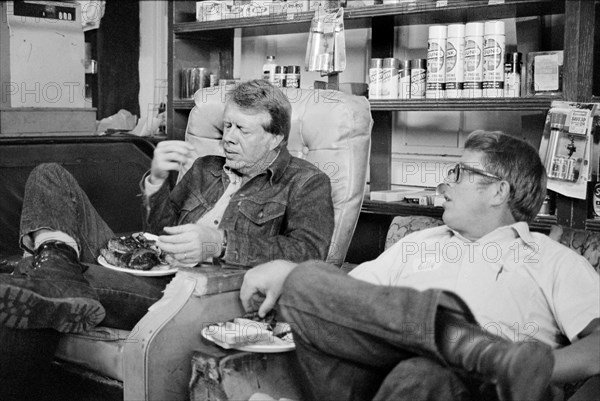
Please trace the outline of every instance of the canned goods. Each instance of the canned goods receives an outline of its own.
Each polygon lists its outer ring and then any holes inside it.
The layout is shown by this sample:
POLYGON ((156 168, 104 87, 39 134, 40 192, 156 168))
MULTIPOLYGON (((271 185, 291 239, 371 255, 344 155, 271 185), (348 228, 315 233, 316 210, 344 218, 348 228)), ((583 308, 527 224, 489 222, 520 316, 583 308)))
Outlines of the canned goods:
POLYGON ((273 82, 274 86, 279 87, 285 87, 286 85, 286 68, 287 67, 279 65, 275 67, 274 84, 273 82))
POLYGON ((300 66, 296 65, 289 65, 291 66, 287 66, 287 69, 285 77, 285 87, 292 88, 299 88, 300 86, 300 66))
POLYGON ((410 99, 421 99, 425 97, 426 87, 426 73, 427 59, 416 59, 410 61, 411 73, 411 88, 410 99))
POLYGON ((369 77, 369 99, 381 99, 382 87, 383 61, 384 59, 378 58, 373 58, 370 60, 369 77))
POLYGON ((596 218, 600 218, 600 183, 596 183, 594 187, 593 194, 593 210, 595 217, 596 218))

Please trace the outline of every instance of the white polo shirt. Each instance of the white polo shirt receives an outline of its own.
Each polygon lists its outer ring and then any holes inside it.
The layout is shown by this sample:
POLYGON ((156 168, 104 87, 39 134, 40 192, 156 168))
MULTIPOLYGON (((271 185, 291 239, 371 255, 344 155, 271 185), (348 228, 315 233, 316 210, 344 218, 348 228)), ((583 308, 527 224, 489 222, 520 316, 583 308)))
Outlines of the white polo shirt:
POLYGON ((499 228, 476 241, 470 241, 448 227, 442 226, 420 231, 405 237, 374 260, 361 264, 349 274, 355 278, 378 285, 405 286, 420 290, 438 288, 454 292, 468 304, 480 324, 490 332, 501 335, 515 341, 522 341, 532 337, 555 347, 565 345, 570 341, 575 341, 578 334, 595 318, 600 317, 600 277, 583 256, 542 234, 530 232, 527 223, 521 222, 499 228))

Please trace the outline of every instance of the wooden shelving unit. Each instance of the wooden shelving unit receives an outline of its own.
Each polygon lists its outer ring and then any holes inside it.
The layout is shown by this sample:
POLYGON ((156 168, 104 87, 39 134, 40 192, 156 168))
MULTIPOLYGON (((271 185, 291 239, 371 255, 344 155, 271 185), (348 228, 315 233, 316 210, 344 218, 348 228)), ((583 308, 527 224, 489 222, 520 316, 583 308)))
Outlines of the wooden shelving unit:
MULTIPOLYGON (((394 28, 400 26, 422 24, 444 24, 482 20, 557 15, 564 16, 564 43, 563 100, 588 102, 599 97, 593 97, 591 77, 594 76, 593 60, 598 57, 594 47, 594 37, 599 36, 596 26, 597 1, 579 0, 516 0, 494 1, 485 0, 441 1, 430 0, 416 2, 345 9, 346 30, 355 27, 371 27, 371 57, 394 57, 394 28)), ((253 18, 240 18, 210 22, 195 22, 195 1, 175 1, 169 3, 169 66, 168 137, 183 139, 189 111, 193 108, 193 100, 179 98, 179 74, 182 68, 201 64, 219 71, 222 78, 232 78, 233 35, 234 29, 261 27, 266 34, 276 34, 282 29, 299 32, 307 30, 314 14, 305 12, 253 18)), ((374 121, 370 165, 372 190, 389 189, 391 184, 391 157, 392 117, 395 112, 432 111, 471 111, 525 112, 544 115, 554 99, 521 97, 516 99, 463 99, 438 101, 426 100, 370 100, 374 121)), ((587 218, 587 203, 559 196, 556 203, 557 216, 539 216, 531 227, 546 232, 553 223, 579 228, 600 229, 600 223, 587 218)), ((420 214, 440 217, 441 209, 412 205, 394 205, 365 201, 362 212, 365 218, 381 217, 381 223, 385 224, 390 216, 398 214, 420 214)), ((561 49, 541 48, 536 50, 557 50, 561 49)))

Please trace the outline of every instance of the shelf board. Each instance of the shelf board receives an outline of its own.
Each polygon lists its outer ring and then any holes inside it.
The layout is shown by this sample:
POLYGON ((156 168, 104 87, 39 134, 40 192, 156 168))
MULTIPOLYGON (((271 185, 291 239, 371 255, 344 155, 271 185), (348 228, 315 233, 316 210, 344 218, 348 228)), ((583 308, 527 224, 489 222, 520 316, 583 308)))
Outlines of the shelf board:
POLYGON ((487 98, 483 99, 478 99, 429 100, 403 100, 399 99, 381 100, 370 100, 371 108, 372 111, 432 111, 443 110, 466 111, 533 111, 546 112, 550 107, 551 102, 557 99, 541 98, 503 98, 491 99, 487 98))
POLYGON ((585 222, 585 229, 591 231, 600 231, 600 219, 587 219, 585 222))
MULTIPOLYGON (((405 3, 385 5, 377 5, 344 9, 344 20, 367 19, 375 17, 398 16, 409 16, 419 14, 425 14, 433 12, 464 11, 470 13, 475 9, 488 10, 492 8, 499 11, 506 10, 511 14, 522 16, 539 13, 540 7, 544 7, 547 12, 561 12, 558 2, 550 0, 507 0, 500 4, 489 5, 490 0, 447 0, 447 5, 440 7, 436 5, 441 2, 434 1, 405 3)), ((306 23, 312 20, 315 12, 303 12, 291 14, 281 14, 258 17, 249 17, 203 22, 182 22, 173 24, 173 31, 175 35, 182 35, 205 31, 210 31, 239 28, 306 23)))
MULTIPOLYGON (((408 203, 402 201, 394 202, 375 201, 364 198, 361 211, 362 213, 386 215, 398 216, 415 215, 420 215, 441 218, 444 210, 442 207, 427 206, 408 203)), ((532 223, 530 223, 530 228, 535 231, 549 232, 552 225, 557 225, 557 220, 556 216, 550 215, 538 215, 532 223)), ((600 220, 589 219, 586 223, 586 228, 591 230, 600 231, 600 220)))
POLYGON ((195 104, 193 99, 175 99, 177 100, 173 100, 173 108, 179 110, 191 110, 194 106, 195 104))
MULTIPOLYGON (((461 111, 531 111, 546 112, 550 107, 551 102, 557 99, 539 98, 499 98, 497 99, 462 99, 437 101, 433 100, 401 100, 397 99, 385 100, 370 100, 371 108, 372 111, 436 111, 440 110, 461 111)), ((173 101, 173 108, 181 110, 191 110, 195 102, 191 99, 178 99, 173 101)))
POLYGON ((441 218, 443 211, 442 207, 427 206, 409 203, 401 201, 395 202, 374 201, 369 199, 364 199, 363 202, 361 211, 365 213, 391 215, 421 215, 441 218))

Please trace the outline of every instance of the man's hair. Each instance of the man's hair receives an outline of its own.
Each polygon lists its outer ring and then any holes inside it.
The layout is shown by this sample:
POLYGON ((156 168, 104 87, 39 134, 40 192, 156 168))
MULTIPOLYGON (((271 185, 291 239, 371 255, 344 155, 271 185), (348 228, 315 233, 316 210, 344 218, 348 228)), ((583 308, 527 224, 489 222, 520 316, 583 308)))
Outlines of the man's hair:
POLYGON ((264 130, 275 135, 282 135, 284 138, 280 145, 281 147, 287 143, 291 125, 291 105, 289 101, 282 91, 265 80, 252 80, 240 84, 232 91, 227 100, 234 103, 242 109, 260 112, 267 112, 270 116, 270 123, 263 127, 264 130))
POLYGON ((464 146, 465 150, 484 152, 485 156, 483 161, 485 170, 500 177, 509 183, 510 189, 509 206, 512 214, 516 221, 532 221, 539 211, 544 200, 546 192, 546 172, 536 149, 523 140, 505 134, 499 131, 489 132, 491 131, 476 130, 469 135, 464 146))

